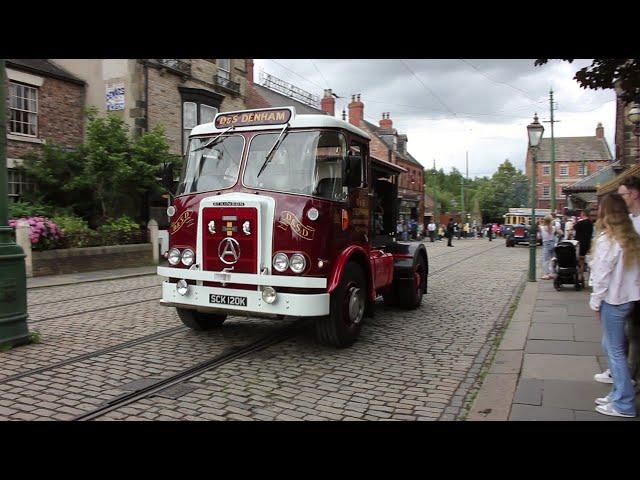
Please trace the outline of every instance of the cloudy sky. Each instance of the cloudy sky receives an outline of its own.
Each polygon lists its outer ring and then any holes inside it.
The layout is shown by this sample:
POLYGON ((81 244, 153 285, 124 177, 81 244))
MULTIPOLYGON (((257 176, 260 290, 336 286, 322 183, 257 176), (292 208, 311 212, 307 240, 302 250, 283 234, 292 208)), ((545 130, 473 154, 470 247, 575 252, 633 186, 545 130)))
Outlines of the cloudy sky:
MULTIPOLYGON (((579 87, 573 76, 578 69, 590 64, 590 60, 576 60, 572 63, 553 60, 543 66, 534 67, 534 60, 439 59, 435 60, 395 59, 339 59, 255 59, 256 82, 260 69, 321 97, 325 87, 344 98, 336 100, 336 116, 340 115, 354 94, 361 94, 366 120, 378 125, 382 112, 389 112, 395 129, 408 135, 408 151, 427 168, 431 168, 435 158, 437 168, 465 170, 465 151, 469 156, 469 177, 490 176, 506 158, 523 170, 527 144, 526 128, 536 111, 541 120, 549 120, 549 89, 553 88, 556 104, 554 136, 594 136, 597 123, 602 122, 610 149, 614 152, 615 94, 612 90, 586 90, 579 87)), ((550 124, 545 122, 545 138, 550 137, 550 124)))

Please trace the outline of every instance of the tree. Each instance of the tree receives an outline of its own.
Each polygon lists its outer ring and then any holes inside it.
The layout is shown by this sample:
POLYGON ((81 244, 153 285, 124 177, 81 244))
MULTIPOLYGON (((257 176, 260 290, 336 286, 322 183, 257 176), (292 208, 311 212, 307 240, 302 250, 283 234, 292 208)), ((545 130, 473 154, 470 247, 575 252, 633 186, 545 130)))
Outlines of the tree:
POLYGON ((512 207, 518 207, 527 205, 528 192, 529 190, 527 177, 510 162, 507 158, 498 168, 491 178, 486 181, 480 182, 476 197, 479 201, 484 221, 490 221, 501 222, 505 213, 512 207))
MULTIPOLYGON (((618 84, 622 91, 620 97, 625 104, 636 102, 640 102, 640 59, 593 59, 592 64, 577 71, 574 78, 582 88, 596 89, 612 89, 618 84)), ((534 65, 539 66, 546 64, 550 59, 537 59, 534 65)), ((572 64, 574 59, 561 59, 572 64)))

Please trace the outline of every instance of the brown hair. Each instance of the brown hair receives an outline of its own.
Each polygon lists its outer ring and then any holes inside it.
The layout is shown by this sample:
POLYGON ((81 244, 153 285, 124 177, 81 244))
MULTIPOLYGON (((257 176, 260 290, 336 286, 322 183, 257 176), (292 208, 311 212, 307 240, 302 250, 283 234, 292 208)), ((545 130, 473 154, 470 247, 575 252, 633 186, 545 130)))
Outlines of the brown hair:
POLYGON ((625 266, 629 267, 635 262, 640 262, 640 236, 636 231, 630 218, 627 206, 622 196, 617 193, 610 193, 603 198, 600 206, 600 210, 596 226, 597 230, 604 232, 619 243, 622 248, 625 259, 625 266))
POLYGON ((620 181, 619 186, 624 186, 628 189, 634 189, 638 191, 640 191, 640 177, 631 176, 627 176, 629 177, 626 177, 620 181))
POLYGON ((552 231, 552 225, 553 217, 550 215, 546 215, 542 220, 543 228, 544 226, 547 230, 547 232, 551 233, 552 231))

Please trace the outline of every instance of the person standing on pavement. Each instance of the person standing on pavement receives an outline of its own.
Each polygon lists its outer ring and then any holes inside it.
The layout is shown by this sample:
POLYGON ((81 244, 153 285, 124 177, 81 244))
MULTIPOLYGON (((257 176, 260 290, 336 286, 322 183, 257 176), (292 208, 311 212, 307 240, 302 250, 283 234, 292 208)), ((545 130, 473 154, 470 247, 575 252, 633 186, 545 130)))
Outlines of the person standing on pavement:
POLYGON ((427 228, 429 237, 431 242, 433 243, 435 240, 435 234, 436 226, 432 219, 432 221, 428 224, 427 228))
POLYGON ((448 240, 447 246, 449 247, 453 247, 452 243, 452 239, 454 235, 454 223, 453 218, 450 218, 446 228, 446 236, 448 240))
MULTIPOLYGON (((548 215, 543 218, 541 227, 539 227, 542 241, 543 253, 542 270, 544 274, 541 278, 543 280, 548 280, 553 278, 553 273, 551 270, 551 261, 553 257, 556 237, 556 229, 555 229, 552 216, 548 215)), ((532 240, 537 242, 537 239, 532 240)))
POLYGON ((585 208, 580 214, 580 218, 576 223, 574 229, 574 239, 579 242, 579 273, 580 281, 584 283, 585 262, 585 258, 591 247, 591 242, 593 235, 593 224, 589 218, 590 210, 585 208))
POLYGON ((612 391, 605 397, 596 399, 596 411, 605 415, 623 417, 636 417, 635 392, 625 351, 625 322, 632 314, 634 303, 640 299, 640 235, 635 231, 624 198, 616 192, 604 197, 600 205, 600 209, 596 226, 598 233, 595 241, 593 257, 590 263, 592 291, 589 304, 590 308, 596 312, 596 317, 600 320, 603 334, 603 348, 607 353, 607 357, 613 381, 612 391))
POLYGON ((487 227, 487 234, 490 242, 491 240, 492 242, 493 235, 492 228, 492 224, 488 224, 487 227))

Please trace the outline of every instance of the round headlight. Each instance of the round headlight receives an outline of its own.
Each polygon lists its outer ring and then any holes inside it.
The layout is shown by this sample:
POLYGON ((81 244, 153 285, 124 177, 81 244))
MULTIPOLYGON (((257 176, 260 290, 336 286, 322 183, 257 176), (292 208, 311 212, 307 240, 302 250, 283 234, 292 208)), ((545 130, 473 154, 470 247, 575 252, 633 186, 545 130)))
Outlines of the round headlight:
POLYGON ((186 295, 187 292, 189 287, 187 283, 184 279, 180 279, 176 284, 176 288, 177 292, 181 295, 186 295))
POLYGON ((191 266, 194 262, 195 258, 195 254, 193 250, 186 248, 182 253, 182 259, 181 257, 182 263, 186 266, 191 266))
POLYGON ((174 206, 169 206, 166 212, 168 217, 172 217, 175 214, 176 210, 174 206))
POLYGON ((172 248, 168 253, 168 260, 171 265, 177 265, 180 261, 181 257, 181 253, 179 249, 175 248, 172 248))
POLYGON ((289 264, 289 260, 286 254, 282 253, 279 253, 274 256, 273 261, 273 266, 277 271, 282 272, 283 272, 288 268, 289 264))
POLYGON ((303 272, 306 267, 306 260, 304 256, 300 254, 293 254, 290 259, 290 266, 291 270, 295 273, 299 273, 303 272))
POLYGON ((267 286, 268 287, 264 287, 262 293, 262 297, 265 302, 269 304, 273 304, 275 302, 277 295, 275 290, 273 287, 267 286))

